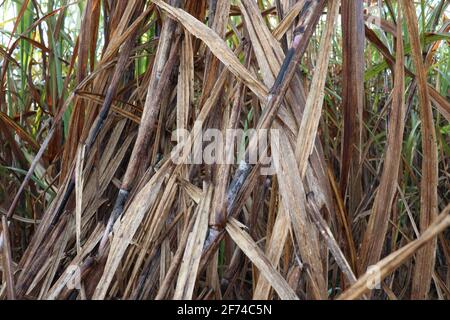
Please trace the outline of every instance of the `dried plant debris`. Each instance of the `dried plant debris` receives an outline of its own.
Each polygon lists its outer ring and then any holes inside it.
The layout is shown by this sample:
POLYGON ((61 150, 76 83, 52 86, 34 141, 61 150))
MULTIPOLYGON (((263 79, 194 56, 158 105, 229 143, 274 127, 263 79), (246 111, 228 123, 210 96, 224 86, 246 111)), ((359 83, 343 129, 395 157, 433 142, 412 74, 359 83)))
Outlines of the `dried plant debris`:
POLYGON ((213 299, 316 300, 371 299, 450 299, 450 170, 450 23, 449 1, 269 0, 133 0, 127 1, 83 0, 73 4, 66 1, 4 1, 0 7, 0 159, 0 299, 142 299, 209 300, 213 299))

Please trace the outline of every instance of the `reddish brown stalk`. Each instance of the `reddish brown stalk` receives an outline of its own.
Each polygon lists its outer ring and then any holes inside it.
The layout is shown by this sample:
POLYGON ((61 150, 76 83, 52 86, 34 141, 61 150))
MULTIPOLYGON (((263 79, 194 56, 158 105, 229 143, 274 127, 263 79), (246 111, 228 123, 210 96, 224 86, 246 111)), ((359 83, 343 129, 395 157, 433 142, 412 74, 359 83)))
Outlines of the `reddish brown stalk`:
MULTIPOLYGON (((438 213, 437 209, 438 199, 437 195, 438 175, 438 169, 437 150, 435 129, 427 81, 427 73, 423 61, 415 8, 412 2, 406 1, 403 6, 412 49, 412 55, 417 74, 418 90, 420 105, 420 114, 422 122, 422 146, 423 150, 422 167, 421 193, 420 210, 420 231, 424 233, 436 218, 438 213)), ((412 299, 427 299, 433 271, 434 270, 437 239, 435 238, 417 253, 416 260, 416 264, 413 276, 413 280, 411 296, 412 299)))
POLYGON ((349 201, 349 213, 351 218, 353 216, 362 196, 361 183, 361 177, 358 172, 358 168, 360 159, 360 148, 362 141, 362 135, 363 119, 362 119, 364 99, 364 30, 363 1, 355 0, 342 1, 341 9, 342 13, 343 45, 342 53, 343 61, 343 73, 342 85, 343 89, 342 102, 344 117, 344 127, 341 166, 341 180, 340 185, 341 193, 344 199, 347 191, 347 186, 351 187, 348 192, 352 195, 349 201))
MULTIPOLYGON (((76 73, 77 84, 81 84, 88 74, 88 67, 89 57, 91 50, 95 50, 97 44, 91 40, 91 36, 93 35, 98 24, 98 16, 100 11, 96 9, 100 6, 100 0, 88 0, 84 11, 82 21, 82 29, 79 36, 78 59, 78 66, 76 73)), ((76 98, 73 109, 69 127, 69 134, 67 139, 66 148, 64 149, 60 181, 63 181, 68 173, 76 153, 77 148, 81 138, 85 117, 84 106, 86 102, 81 99, 76 98)))
MULTIPOLYGON (((122 81, 124 71, 128 65, 128 61, 133 50, 137 35, 137 29, 135 29, 131 35, 126 41, 121 48, 118 61, 104 100, 101 108, 91 128, 87 137, 83 143, 86 147, 86 153, 88 156, 98 136, 101 131, 110 112, 111 107, 119 86, 121 79, 122 81)), ((75 187, 75 176, 72 174, 68 187, 63 198, 63 200, 58 208, 55 217, 56 221, 62 213, 70 198, 75 187)), ((136 10, 136 15, 142 10, 144 2, 141 1, 136 10)))

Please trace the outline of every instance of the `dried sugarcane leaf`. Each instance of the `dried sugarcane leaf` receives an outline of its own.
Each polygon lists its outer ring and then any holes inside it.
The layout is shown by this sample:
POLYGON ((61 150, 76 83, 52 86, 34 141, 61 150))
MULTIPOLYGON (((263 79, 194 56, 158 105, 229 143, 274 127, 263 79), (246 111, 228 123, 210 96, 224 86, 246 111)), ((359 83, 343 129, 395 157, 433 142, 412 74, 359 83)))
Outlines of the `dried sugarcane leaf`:
MULTIPOLYGON (((399 172, 403 139, 405 124, 405 115, 406 111, 405 98, 405 92, 404 51, 402 37, 397 40, 394 88, 392 93, 391 118, 389 124, 387 145, 383 171, 381 177, 380 185, 377 192, 367 228, 365 232, 360 254, 360 272, 364 273, 369 266, 375 263, 380 259, 385 238, 388 228, 388 223, 395 193, 399 172)), ((400 11, 397 18, 397 34, 402 35, 402 16, 400 11)))
POLYGON ((306 196, 302 181, 292 147, 288 139, 284 133, 280 132, 279 141, 272 140, 272 149, 277 175, 282 200, 284 208, 288 211, 291 222, 291 226, 303 261, 311 268, 311 278, 309 279, 311 283, 313 297, 316 299, 326 299, 327 291, 323 270, 323 266, 320 257, 320 251, 319 236, 317 231, 307 214, 306 203, 306 196))
POLYGON ((212 198, 212 187, 208 187, 203 198, 198 207, 196 215, 196 221, 187 241, 187 242, 179 272, 177 283, 173 299, 176 300, 188 300, 192 299, 194 289, 197 278, 197 273, 199 266, 202 251, 208 228, 208 222, 210 206, 212 198))
POLYGON ((386 277, 394 271, 415 253, 435 239, 438 234, 442 232, 450 226, 450 217, 449 213, 450 207, 447 207, 441 215, 437 217, 432 225, 416 240, 411 242, 405 246, 389 255, 374 265, 369 271, 359 278, 357 282, 339 296, 339 300, 352 300, 357 299, 366 293, 367 293, 386 277))
MULTIPOLYGON (((408 1, 401 5, 406 18, 406 22, 412 49, 412 56, 416 70, 418 85, 418 91, 420 103, 420 114, 422 122, 422 146, 424 156, 422 160, 421 198, 420 205, 420 228, 422 232, 428 228, 436 218, 438 213, 437 209, 438 201, 437 193, 438 177, 438 167, 437 150, 435 129, 432 110, 427 82, 427 75, 423 60, 417 21, 416 11, 412 2, 408 1)), ((413 280, 411 296, 414 299, 426 299, 430 289, 431 279, 435 264, 437 240, 436 238, 418 252, 416 259, 416 264, 413 276, 413 280)))
POLYGON ((234 75, 242 80, 261 100, 265 100, 267 98, 268 92, 267 88, 256 79, 239 61, 220 36, 205 25, 190 15, 183 10, 175 8, 160 0, 153 0, 154 3, 163 9, 182 24, 188 32, 200 39, 208 46, 211 51, 234 75))
POLYGON ((242 225, 238 221, 231 219, 228 223, 226 229, 228 233, 233 240, 253 263, 257 266, 261 273, 271 285, 282 300, 298 300, 298 297, 286 281, 272 265, 269 259, 266 257, 258 246, 248 234, 242 229, 242 225))
POLYGON ((318 60, 308 96, 299 131, 297 138, 297 142, 295 150, 301 176, 305 176, 309 158, 313 150, 314 142, 315 142, 320 119, 322 114, 322 108, 325 94, 324 90, 329 62, 331 46, 331 39, 338 13, 339 5, 339 0, 332 0, 329 8, 329 12, 327 16, 327 23, 320 43, 318 60))
POLYGON ((126 250, 130 244, 143 218, 153 204, 158 193, 161 187, 166 174, 165 170, 161 169, 139 192, 131 202, 122 219, 118 220, 114 227, 114 233, 106 265, 100 281, 99 281, 92 299, 97 300, 105 298, 108 289, 126 250))

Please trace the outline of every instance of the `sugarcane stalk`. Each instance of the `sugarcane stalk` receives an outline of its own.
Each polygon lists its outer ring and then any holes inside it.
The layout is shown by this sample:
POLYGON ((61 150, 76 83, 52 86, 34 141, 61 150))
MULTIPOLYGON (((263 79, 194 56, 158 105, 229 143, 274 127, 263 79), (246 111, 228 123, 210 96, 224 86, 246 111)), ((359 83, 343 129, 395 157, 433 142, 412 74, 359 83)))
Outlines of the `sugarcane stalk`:
POLYGON ((156 124, 161 104, 162 96, 166 94, 166 90, 170 82, 170 78, 175 68, 178 57, 178 51, 181 35, 178 35, 173 45, 168 59, 165 65, 158 83, 155 90, 148 90, 147 99, 138 134, 126 172, 113 209, 109 219, 107 223, 106 228, 99 247, 99 257, 104 254, 109 235, 112 229, 114 224, 123 212, 131 190, 131 188, 143 159, 148 145, 156 124))
MULTIPOLYGON (((314 1, 306 1, 300 15, 301 17, 300 21, 294 32, 295 36, 289 49, 276 80, 267 99, 266 107, 257 126, 257 130, 269 129, 273 122, 284 99, 285 95, 296 72, 299 63, 306 50, 307 46, 321 15, 326 3, 326 0, 318 0, 314 1)), ((254 135, 250 140, 249 144, 246 150, 244 159, 240 164, 229 186, 227 193, 227 199, 226 214, 222 214, 223 219, 219 224, 219 228, 213 226, 209 228, 208 236, 205 242, 202 255, 202 266, 204 266, 209 256, 214 253, 225 233, 223 228, 231 214, 236 211, 234 208, 239 195, 243 192, 243 187, 251 172, 259 166, 248 163, 249 155, 256 151, 257 145, 258 135, 254 135)))
MULTIPOLYGON (((89 154, 99 134, 103 127, 108 116, 120 82, 132 51, 137 36, 137 32, 134 33, 123 45, 120 52, 118 62, 109 87, 106 94, 105 98, 99 113, 84 143, 87 155, 89 154)), ((60 205, 58 207, 53 222, 54 223, 58 220, 67 204, 75 188, 75 176, 73 172, 70 181, 60 205)))

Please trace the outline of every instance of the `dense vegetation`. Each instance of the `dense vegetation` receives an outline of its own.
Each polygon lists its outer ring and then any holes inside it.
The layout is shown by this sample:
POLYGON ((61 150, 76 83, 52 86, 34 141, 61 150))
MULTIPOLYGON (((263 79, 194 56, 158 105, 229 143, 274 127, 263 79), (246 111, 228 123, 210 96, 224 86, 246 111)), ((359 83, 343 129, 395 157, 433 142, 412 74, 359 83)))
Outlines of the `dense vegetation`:
MULTIPOLYGON (((450 205, 450 8, 447 0, 412 1, 386 0, 79 0, 0 0, 0 248, 0 297, 6 299, 450 299, 450 205), (194 128, 198 123, 205 129, 277 130, 280 139, 271 139, 266 151, 275 161, 275 175, 263 174, 263 164, 173 162, 172 151, 189 151, 196 135, 194 128), (179 146, 172 133, 177 129, 187 129, 191 139, 179 146)), ((234 150, 222 150, 228 156, 239 153, 245 161, 258 144, 254 136, 242 137, 234 150)))

